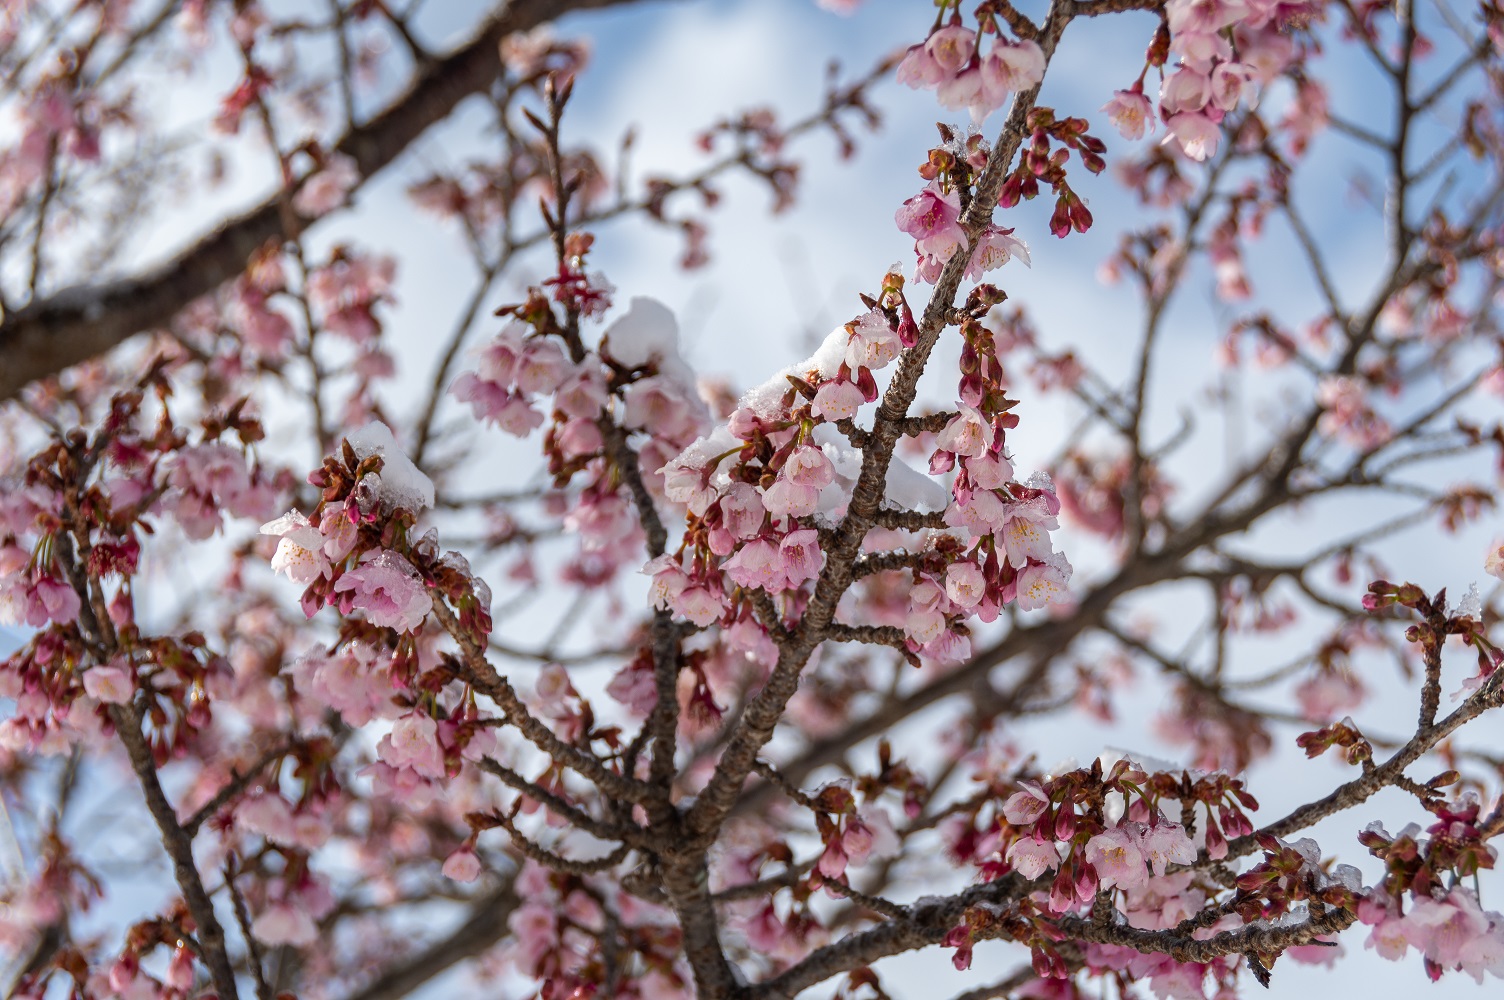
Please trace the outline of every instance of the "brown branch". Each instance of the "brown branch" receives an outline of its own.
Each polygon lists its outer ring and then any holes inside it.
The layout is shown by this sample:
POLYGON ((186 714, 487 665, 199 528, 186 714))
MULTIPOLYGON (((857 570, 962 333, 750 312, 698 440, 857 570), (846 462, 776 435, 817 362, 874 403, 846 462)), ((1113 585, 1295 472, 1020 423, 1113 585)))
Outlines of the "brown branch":
POLYGON ((508 680, 497 673, 473 638, 460 625, 457 618, 443 602, 434 603, 433 614, 460 646, 463 653, 461 678, 495 702, 508 722, 514 726, 531 742, 556 762, 571 768, 593 782, 608 796, 634 802, 642 802, 648 790, 639 782, 609 770, 599 758, 564 741, 529 712, 508 680))
POLYGON ((1011 873, 996 881, 972 887, 954 896, 902 908, 903 918, 890 920, 871 929, 850 935, 814 951, 793 966, 771 979, 751 987, 746 992, 747 1000, 785 1000, 833 976, 869 965, 882 958, 940 943, 948 932, 959 924, 970 907, 985 904, 995 905, 1017 899, 1039 887, 1011 873))
MULTIPOLYGON (((230 220, 152 273, 112 284, 71 288, 5 316, 0 323, 0 353, 7 361, 0 369, 0 399, 11 398, 27 384, 111 349, 137 333, 163 327, 185 306, 241 273, 248 259, 270 241, 283 239, 282 190, 246 214, 230 220)), ((411 87, 382 113, 340 138, 334 149, 354 159, 361 177, 367 179, 386 167, 433 124, 446 117, 465 97, 484 91, 503 71, 498 45, 508 35, 529 30, 570 11, 614 6, 634 0, 513 0, 487 21, 472 40, 420 72, 411 87)))
POLYGON ((943 529, 945 525, 943 512, 923 512, 910 510, 878 509, 872 517, 873 524, 878 527, 906 530, 943 529))
POLYGON ((163 846, 172 862, 175 877, 196 928, 197 939, 202 949, 202 957, 217 991, 224 1000, 236 1000, 238 993, 234 972, 228 956, 224 934, 193 857, 192 839, 178 822, 176 813, 160 783, 153 754, 143 734, 140 708, 132 704, 111 706, 110 715, 142 789, 147 806, 159 830, 163 846))
POLYGON ((247 944, 248 962, 252 971, 258 1000, 273 1000, 272 988, 266 979, 263 950, 251 930, 252 923, 245 899, 235 881, 237 873, 234 856, 225 863, 222 871, 226 887, 231 897, 237 923, 247 944))
POLYGON ((1305 921, 1287 926, 1251 925, 1201 938, 1180 935, 1175 930, 1151 931, 1075 917, 1067 917, 1058 921, 1059 927, 1073 940, 1112 944, 1132 948, 1140 952, 1165 954, 1182 963, 1204 963, 1232 954, 1278 955, 1287 948, 1307 944, 1321 936, 1342 931, 1356 921, 1356 913, 1332 907, 1320 913, 1312 913, 1305 921))
POLYGON ((549 850, 531 839, 519 830, 509 816, 502 814, 497 817, 516 847, 531 860, 550 869, 568 874, 580 876, 599 873, 613 868, 625 858, 631 849, 627 844, 621 844, 606 855, 590 859, 571 859, 549 850))
POLYGON ((405 962, 383 971, 373 983, 349 996, 344 1000, 398 1000, 409 995, 450 968, 487 950, 507 935, 509 915, 521 904, 509 879, 493 892, 475 901, 469 918, 455 931, 405 962))
POLYGON ((953 1000, 994 1000, 1007 997, 1020 987, 1038 978, 1031 967, 1024 967, 1005 979, 987 986, 967 991, 957 995, 953 1000))
POLYGON ((577 806, 555 793, 525 778, 517 772, 487 756, 477 763, 481 769, 493 775, 515 790, 539 803, 578 829, 602 840, 626 841, 639 846, 644 846, 638 830, 634 828, 616 826, 596 819, 577 806))
MULTIPOLYGON (((968 261, 958 253, 945 265, 923 314, 916 344, 905 352, 878 408, 847 513, 826 550, 827 560, 795 636, 783 646, 768 682, 743 712, 712 777, 686 817, 687 826, 703 851, 735 804, 758 751, 770 740, 787 704, 798 687, 801 672, 833 621, 836 605, 852 583, 851 566, 869 529, 878 523, 889 465, 905 418, 916 397, 919 379, 950 315, 968 261)), ((1037 86, 1018 93, 961 222, 970 240, 975 240, 992 219, 1006 173, 1029 130, 1026 122, 1040 90, 1037 86)), ((1038 39, 1047 64, 1070 18, 1065 0, 1055 0, 1038 39)))
MULTIPOLYGON (((1461 726, 1489 710, 1504 705, 1504 686, 1500 682, 1501 673, 1496 673, 1492 679, 1443 720, 1420 730, 1398 751, 1385 762, 1355 779, 1340 786, 1323 798, 1299 807, 1283 818, 1264 827, 1258 832, 1282 838, 1308 827, 1332 814, 1359 805, 1383 788, 1394 783, 1407 767, 1461 726)), ((1256 832, 1230 841, 1227 855, 1229 859, 1244 856, 1258 849, 1256 832)))
POLYGON ((232 767, 230 780, 207 802, 182 824, 183 830, 190 838, 194 837, 201 826, 246 789, 267 765, 292 751, 291 743, 281 745, 266 752, 241 774, 232 767))

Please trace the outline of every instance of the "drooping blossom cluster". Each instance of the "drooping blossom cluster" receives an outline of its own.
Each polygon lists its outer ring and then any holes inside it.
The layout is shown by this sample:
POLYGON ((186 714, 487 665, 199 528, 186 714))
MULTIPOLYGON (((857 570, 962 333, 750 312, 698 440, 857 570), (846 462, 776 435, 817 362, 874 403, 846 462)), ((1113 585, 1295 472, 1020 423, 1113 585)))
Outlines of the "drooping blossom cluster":
POLYGON ((192 732, 208 723, 206 689, 227 667, 196 632, 157 640, 135 637, 135 580, 141 569, 143 539, 170 524, 191 541, 205 540, 222 529, 225 515, 256 518, 267 515, 286 483, 247 458, 246 447, 261 438, 261 427, 242 402, 227 411, 206 417, 193 437, 171 426, 169 414, 153 429, 143 413, 145 384, 114 399, 109 424, 89 435, 47 445, 31 458, 22 477, 7 484, 0 499, 0 623, 40 630, 33 641, 0 664, 0 693, 16 700, 15 711, 0 724, 0 745, 13 752, 66 754, 78 743, 95 743, 110 731, 109 707, 131 701, 142 678, 149 682, 151 702, 164 708, 155 751, 165 756, 184 747, 192 732), (87 656, 79 624, 98 621, 132 643, 87 656), (166 709, 179 697, 186 703, 166 709))
MULTIPOLYGON (((517 318, 478 353, 476 369, 460 375, 450 390, 457 399, 469 403, 476 416, 520 437, 544 425, 544 408, 549 411, 543 445, 556 486, 563 488, 578 475, 585 485, 569 495, 568 525, 581 541, 580 556, 564 570, 573 582, 605 581, 621 566, 640 558, 641 526, 630 495, 613 471, 624 447, 634 454, 646 489, 660 496, 664 487, 657 471, 709 425, 709 413, 690 370, 678 352, 678 326, 671 312, 658 301, 639 296, 602 332, 598 350, 591 351, 559 325, 546 301, 537 293, 511 311, 517 318)), ((589 240, 571 243, 583 259, 589 240)))
POLYGON ((969 109, 973 120, 979 122, 1006 103, 1012 93, 1033 87, 1041 81, 1045 68, 1045 55, 1033 40, 1014 41, 1003 36, 995 19, 984 20, 980 33, 964 25, 958 10, 946 25, 937 27, 923 43, 909 47, 897 71, 898 81, 916 89, 934 89, 941 106, 953 110, 969 109), (989 34, 997 34, 989 46, 985 40, 989 34))
MULTIPOLYGON (((1299 36, 1320 13, 1320 3, 1287 4, 1268 2, 1171 0, 1165 5, 1166 20, 1149 48, 1144 69, 1130 88, 1118 91, 1102 109, 1123 137, 1135 141, 1154 129, 1155 111, 1168 130, 1164 142, 1175 141, 1190 158, 1203 161, 1214 155, 1221 141, 1223 118, 1243 107, 1256 107, 1260 90, 1305 58, 1307 43, 1299 36), (1151 67, 1163 71, 1171 54, 1179 58, 1172 71, 1163 79, 1156 105, 1145 92, 1145 77, 1151 67)), ((1291 110, 1302 117, 1307 132, 1324 124, 1324 104, 1318 85, 1306 83, 1291 110)))
POLYGON ((1475 794, 1467 793, 1454 802, 1437 801, 1428 805, 1436 820, 1424 830, 1413 822, 1393 836, 1376 821, 1358 837, 1386 865, 1384 880, 1359 902, 1358 919, 1373 928, 1364 946, 1391 960, 1400 959, 1413 947, 1424 956, 1427 972, 1434 981, 1446 971, 1461 970, 1481 983, 1485 972, 1504 979, 1504 915, 1483 909, 1474 889, 1462 881, 1495 865, 1497 851, 1486 843, 1480 830, 1481 806, 1475 794))
MULTIPOLYGON (((1031 881, 1056 871, 1047 902, 1053 912, 1066 913, 1091 902, 1099 889, 1141 890, 1151 877, 1164 877, 1168 865, 1187 865, 1196 859, 1196 848, 1187 830, 1163 815, 1163 800, 1178 800, 1184 805, 1203 804, 1206 811, 1200 826, 1206 851, 1213 858, 1226 856, 1226 835, 1239 836, 1253 829, 1239 806, 1257 807, 1236 781, 1224 777, 1200 781, 1187 793, 1176 776, 1148 774, 1124 758, 1105 771, 1101 763, 1045 781, 1027 780, 1002 804, 1001 817, 1006 823, 992 844, 1000 859, 981 862, 988 872, 1015 870, 1031 881), (1115 822, 1108 819, 1107 795, 1122 795, 1115 822)), ((983 857, 987 850, 978 844, 973 850, 983 857)))

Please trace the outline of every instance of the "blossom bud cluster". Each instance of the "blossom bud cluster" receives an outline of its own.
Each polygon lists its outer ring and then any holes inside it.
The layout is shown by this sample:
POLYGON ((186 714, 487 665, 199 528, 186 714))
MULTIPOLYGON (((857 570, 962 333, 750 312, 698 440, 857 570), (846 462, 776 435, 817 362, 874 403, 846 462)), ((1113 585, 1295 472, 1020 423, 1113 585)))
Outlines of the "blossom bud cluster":
POLYGON ((1089 903, 1100 889, 1142 889, 1151 876, 1165 876, 1169 864, 1190 864, 1198 855, 1187 831, 1161 814, 1158 796, 1145 792, 1150 777, 1126 760, 1119 761, 1104 778, 1099 761, 1090 771, 1071 772, 1047 783, 1026 780, 1003 804, 1001 812, 1006 825, 998 846, 1003 863, 989 862, 983 867, 994 872, 1012 869, 1032 881, 1053 870, 1058 872, 1049 892, 1049 909, 1060 914, 1089 903), (1120 793, 1126 806, 1121 821, 1109 822, 1101 806, 1106 793, 1120 793))
MULTIPOLYGON (((664 468, 666 496, 687 507, 691 525, 680 550, 651 562, 654 602, 701 626, 717 622, 729 626, 749 619, 749 610, 736 597, 757 590, 787 599, 786 614, 797 615, 803 585, 820 573, 819 527, 843 516, 861 467, 860 455, 830 423, 850 420, 863 402, 877 397, 874 372, 894 360, 916 333, 901 293, 902 279, 890 272, 881 298, 869 311, 831 334, 815 355, 749 394, 725 424, 689 447, 664 468)), ((981 323, 969 321, 968 346, 963 353, 960 408, 939 431, 931 474, 958 471, 949 497, 930 479, 895 461, 888 474, 887 501, 902 508, 934 510, 951 530, 936 534, 912 569, 908 606, 901 620, 907 650, 943 659, 964 658, 970 645, 962 620, 974 616, 989 622, 1011 601, 1028 611, 1063 596, 1070 566, 1049 541, 1059 506, 1045 479, 1017 484, 1004 448, 1004 428, 1016 423, 1000 390, 1001 370, 981 323)), ((974 311, 983 316, 999 295, 977 293, 974 311)))
POLYGON ((978 318, 1000 294, 984 286, 972 296, 972 316, 962 323, 963 344, 957 411, 937 434, 929 468, 933 475, 955 470, 943 523, 969 536, 942 576, 920 570, 904 627, 911 640, 935 653, 932 643, 948 641, 945 626, 953 617, 974 615, 984 622, 993 622, 1004 605, 1016 602, 1019 610, 1035 610, 1064 598, 1071 573, 1070 562, 1054 548, 1050 533, 1058 528, 1059 501, 1047 476, 1038 474, 1019 484, 1006 448, 1006 431, 1018 421, 1009 411, 1015 404, 1003 394, 1003 373, 991 332, 978 318))
POLYGON ((878 393, 873 373, 895 360, 914 335, 911 317, 897 327, 883 311, 875 308, 829 336, 817 354, 749 394, 725 424, 695 441, 661 468, 666 498, 687 507, 691 525, 679 553, 654 560, 645 571, 654 576, 654 601, 701 626, 720 621, 728 625, 747 617, 731 604, 735 589, 780 594, 796 591, 819 574, 824 562, 814 518, 832 519, 842 515, 860 466, 856 453, 843 449, 829 424, 849 419, 878 393))
MULTIPOLYGON (((439 561, 433 540, 411 545, 406 534, 417 514, 434 502, 433 483, 406 458, 386 425, 375 421, 347 437, 341 459, 327 458, 324 467, 308 477, 324 493, 312 519, 295 509, 261 527, 261 533, 278 539, 271 568, 306 588, 301 603, 309 618, 326 604, 333 604, 346 616, 359 609, 371 625, 407 633, 418 630, 434 605, 428 589, 438 585, 441 565, 459 557, 439 561)), ((457 597, 471 590, 467 572, 461 571, 459 585, 449 587, 457 597)))
POLYGON ((861 867, 870 858, 891 857, 899 851, 899 840, 885 809, 869 802, 859 808, 847 782, 838 782, 826 786, 813 796, 813 803, 817 808, 816 825, 825 847, 815 867, 822 878, 835 880, 842 879, 848 867, 861 867))
POLYGON ((1412 947, 1424 956, 1426 969, 1433 981, 1449 970, 1461 970, 1481 983, 1485 972, 1504 979, 1504 914, 1483 910, 1477 894, 1462 881, 1495 866, 1496 851, 1485 843, 1480 831, 1480 802, 1471 793, 1454 802, 1427 805, 1437 818, 1423 834, 1418 824, 1411 824, 1393 836, 1377 823, 1371 824, 1358 838, 1375 856, 1385 861, 1386 873, 1383 882, 1358 903, 1358 918, 1372 929, 1365 945, 1389 960, 1400 960, 1412 947))
POLYGON ((607 579, 615 569, 639 559, 642 534, 639 518, 616 470, 623 456, 615 452, 607 434, 629 437, 646 487, 660 496, 664 485, 657 471, 709 426, 709 412, 698 394, 694 375, 679 353, 677 324, 670 310, 655 300, 639 297, 604 330, 598 351, 588 351, 575 339, 574 359, 566 346, 568 337, 549 303, 536 292, 527 302, 508 311, 517 317, 479 352, 477 368, 460 376, 450 390, 455 397, 471 404, 476 416, 518 437, 549 423, 543 443, 556 484, 562 486, 578 473, 584 474, 588 484, 570 496, 566 524, 581 537, 581 559, 564 571, 573 583, 607 579))
POLYGON ((136 634, 133 583, 140 567, 141 533, 174 522, 189 540, 206 539, 222 528, 225 515, 263 517, 273 508, 280 482, 249 462, 243 449, 218 439, 229 429, 238 432, 242 446, 260 438, 260 425, 238 404, 227 413, 205 417, 199 441, 191 444, 164 409, 150 436, 141 432, 142 391, 118 393, 110 402, 110 416, 91 438, 80 431, 45 446, 28 462, 24 479, 0 488, 0 624, 20 624, 42 631, 0 663, 0 697, 15 699, 15 710, 0 725, 0 748, 31 753, 67 753, 78 741, 95 742, 110 732, 109 707, 133 700, 141 670, 150 670, 149 700, 162 716, 150 750, 162 761, 182 750, 187 734, 209 720, 206 682, 224 668, 223 660, 206 651, 204 637, 194 631, 172 639, 148 640, 136 634), (90 636, 109 635, 104 651, 90 636))

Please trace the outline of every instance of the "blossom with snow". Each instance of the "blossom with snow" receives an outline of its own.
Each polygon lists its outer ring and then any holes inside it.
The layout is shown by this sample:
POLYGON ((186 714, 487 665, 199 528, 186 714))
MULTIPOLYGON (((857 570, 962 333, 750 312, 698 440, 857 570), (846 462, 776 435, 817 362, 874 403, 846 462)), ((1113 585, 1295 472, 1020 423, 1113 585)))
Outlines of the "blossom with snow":
POLYGON ((366 555, 356 567, 342 574, 333 586, 342 613, 360 609, 372 624, 405 632, 417 629, 432 609, 432 600, 424 583, 412 565, 399 554, 385 549, 366 555))
POLYGON ((331 574, 331 563, 324 551, 326 538, 300 511, 292 510, 282 516, 261 526, 260 533, 278 538, 277 547, 271 561, 271 569, 277 573, 285 573, 293 583, 306 586, 320 577, 331 574))

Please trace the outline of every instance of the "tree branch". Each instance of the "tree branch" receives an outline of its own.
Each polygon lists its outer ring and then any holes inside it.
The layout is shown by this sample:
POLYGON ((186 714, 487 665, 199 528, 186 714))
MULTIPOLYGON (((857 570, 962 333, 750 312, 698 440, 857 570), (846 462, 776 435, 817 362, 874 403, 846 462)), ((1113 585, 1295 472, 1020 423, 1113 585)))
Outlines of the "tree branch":
MULTIPOLYGON (((163 327, 186 305, 238 275, 254 252, 284 236, 281 190, 254 209, 229 221, 151 273, 111 284, 74 287, 4 317, 0 324, 0 353, 7 361, 0 369, 0 400, 14 397, 24 386, 109 350, 138 333, 163 327)), ((529 30, 570 11, 608 7, 637 0, 513 0, 487 21, 473 39, 446 57, 422 69, 412 86, 382 113, 341 137, 334 149, 353 158, 364 180, 386 167, 433 124, 446 117, 466 97, 485 90, 503 71, 498 45, 508 35, 529 30)))

